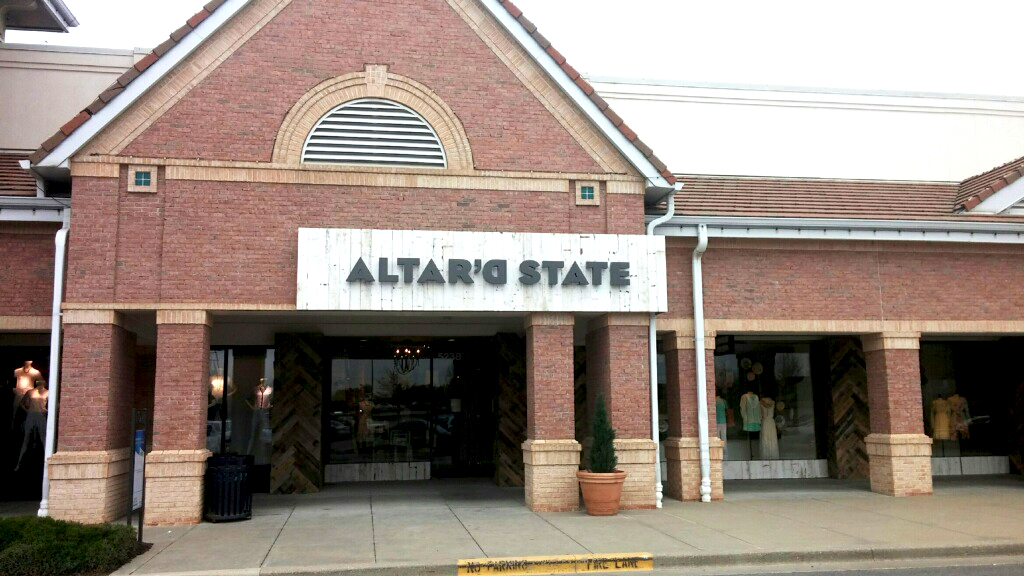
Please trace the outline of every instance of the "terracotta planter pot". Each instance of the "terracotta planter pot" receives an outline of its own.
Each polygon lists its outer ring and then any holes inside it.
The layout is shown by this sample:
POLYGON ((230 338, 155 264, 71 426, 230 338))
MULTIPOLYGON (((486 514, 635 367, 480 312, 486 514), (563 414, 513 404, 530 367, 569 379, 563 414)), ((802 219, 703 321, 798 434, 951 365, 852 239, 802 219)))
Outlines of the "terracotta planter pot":
POLYGON ((618 514, 622 487, 626 476, 626 472, 618 471, 610 473, 594 473, 578 470, 577 475, 582 492, 587 514, 595 516, 606 516, 618 514))

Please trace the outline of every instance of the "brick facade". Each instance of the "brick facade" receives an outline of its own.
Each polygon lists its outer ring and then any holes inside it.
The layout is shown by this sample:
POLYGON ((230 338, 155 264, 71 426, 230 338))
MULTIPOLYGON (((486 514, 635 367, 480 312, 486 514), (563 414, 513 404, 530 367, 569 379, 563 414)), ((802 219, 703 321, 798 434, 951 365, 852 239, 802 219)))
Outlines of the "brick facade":
MULTIPOLYGON (((1013 246, 918 243, 808 242, 765 240, 738 240, 713 238, 703 259, 705 317, 712 321, 718 319, 927 321, 1024 321, 1024 294, 1005 287, 1024 284, 1024 256, 1013 246), (986 282, 972 285, 967 301, 962 291, 952 288, 961 285, 963 278, 986 278, 986 282)), ((669 238, 667 259, 670 310, 666 317, 692 319, 691 239, 669 238)))
POLYGON ((47 316, 51 315, 55 246, 54 239, 57 228, 51 225, 44 226, 38 225, 20 226, 16 229, 10 224, 0 223, 0 284, 3 288, 4 297, 0 299, 0 316, 47 316))
MULTIPOLYGON (((509 57, 509 38, 459 11, 469 2, 433 0, 295 0, 283 3, 256 0, 190 57, 195 58, 171 73, 89 144, 98 147, 72 159, 73 192, 65 319, 60 445, 50 465, 54 516, 93 522, 116 518, 126 491, 128 424, 132 407, 152 407, 152 451, 147 472, 147 522, 158 524, 197 523, 201 513, 211 321, 206 309, 289 310, 296 301, 298 227, 641 234, 644 229, 643 180, 596 131, 556 86, 529 81, 535 65, 528 57, 509 57), (409 78, 450 109, 471 149, 472 166, 436 171, 280 164, 277 141, 292 109, 326 80, 387 67, 384 72, 409 78), (136 337, 115 309, 145 325, 138 333, 149 333, 156 309, 155 356, 143 370, 134 370, 136 337), (156 192, 128 191, 129 168, 140 158, 156 167, 156 192), (575 181, 600 181, 596 206, 576 205, 575 181), (266 22, 260 29, 238 30, 245 23, 266 22), (224 54, 203 56, 221 41, 224 54)), ((703 260, 706 327, 697 327, 697 337, 711 336, 725 322, 733 334, 823 334, 826 322, 1024 322, 1024 265, 1017 248, 954 244, 768 241, 713 238, 703 260), (986 278, 964 294, 963 278, 986 278), (786 329, 757 324, 787 321, 786 329)), ((527 440, 522 444, 527 505, 536 511, 576 510, 580 446, 574 430, 573 314, 531 314, 525 317, 527 440)), ((628 472, 623 507, 653 507, 655 448, 651 439, 647 315, 592 318, 586 337, 588 397, 604 394, 616 432, 620 467, 628 472)), ((896 495, 930 493, 930 442, 923 436, 917 351, 880 336, 872 336, 867 361, 872 433, 866 441, 873 490, 896 495)), ((694 335, 680 327, 693 318, 690 239, 667 240, 669 311, 658 320, 667 340, 668 495, 685 500, 700 499, 694 335)), ((49 315, 53 268, 53 226, 35 235, 0 227, 0 282, 11 295, 0 302, 0 316, 49 315)), ((706 338, 712 498, 722 499, 722 445, 715 435, 713 338, 706 338)), ((833 328, 834 333, 856 334, 880 331, 833 328)))
POLYGON ((322 81, 351 72, 362 71, 367 64, 387 64, 390 71, 416 80, 435 92, 460 118, 472 145, 478 170, 509 170, 579 172, 600 171, 597 165, 480 37, 445 1, 353 0, 341 5, 323 0, 295 0, 123 151, 126 156, 212 159, 269 162, 281 120, 302 95, 322 81), (317 30, 315 35, 297 33, 302 30, 317 30))

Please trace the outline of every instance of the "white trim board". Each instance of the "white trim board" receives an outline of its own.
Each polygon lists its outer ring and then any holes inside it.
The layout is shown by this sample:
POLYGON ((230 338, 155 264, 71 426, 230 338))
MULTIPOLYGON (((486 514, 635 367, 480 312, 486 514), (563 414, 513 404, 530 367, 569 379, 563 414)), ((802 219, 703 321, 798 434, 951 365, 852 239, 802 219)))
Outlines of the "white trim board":
POLYGON ((973 209, 968 212, 971 214, 999 214, 1006 213, 1017 205, 1024 201, 1024 178, 1018 178, 1017 180, 1000 190, 983 201, 973 209))

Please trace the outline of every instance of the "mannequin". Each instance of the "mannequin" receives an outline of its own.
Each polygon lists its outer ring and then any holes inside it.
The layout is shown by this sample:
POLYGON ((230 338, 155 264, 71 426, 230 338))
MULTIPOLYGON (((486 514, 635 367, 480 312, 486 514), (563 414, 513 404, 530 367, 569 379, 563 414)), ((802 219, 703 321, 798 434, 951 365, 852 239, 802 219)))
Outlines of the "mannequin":
POLYGON ((374 407, 374 403, 365 397, 365 394, 360 387, 360 399, 358 403, 357 434, 357 447, 361 448, 364 444, 372 446, 373 440, 373 435, 369 427, 369 422, 372 411, 374 407))
POLYGON ((254 390, 254 401, 250 402, 247 398, 246 403, 252 411, 251 426, 247 453, 252 455, 258 439, 265 430, 270 430, 270 424, 269 411, 272 406, 271 399, 273 390, 266 385, 265 378, 260 378, 259 383, 254 390))
POLYGON ((947 399, 950 407, 950 426, 952 439, 957 439, 961 438, 965 439, 969 439, 969 424, 970 416, 966 399, 955 393, 947 399))
POLYGON ((33 367, 33 361, 27 359, 22 367, 14 370, 15 386, 13 390, 14 398, 12 409, 12 414, 11 425, 13 429, 15 419, 18 409, 22 407, 22 402, 26 394, 33 391, 35 382, 41 379, 41 374, 37 369, 33 367))
POLYGON ((44 445, 48 405, 48 388, 46 382, 42 380, 36 380, 34 389, 24 395, 23 400, 23 405, 27 413, 22 445, 18 460, 14 470, 18 470, 32 438, 34 435, 38 440, 40 445, 44 445))
MULTIPOLYGON (((727 404, 719 390, 716 394, 715 402, 716 408, 716 423, 717 435, 722 441, 723 451, 727 450, 727 404)), ((723 459, 725 457, 723 452, 723 459)))
POLYGON ((762 420, 761 426, 760 445, 760 455, 762 460, 771 460, 779 458, 779 451, 777 430, 774 418, 775 402, 770 398, 765 397, 760 400, 760 412, 762 420))
POLYGON ((934 440, 949 440, 952 438, 950 428, 951 407, 949 402, 940 395, 931 403, 931 418, 933 437, 934 440))
POLYGON ((741 417, 743 421, 743 430, 747 432, 757 432, 761 430, 761 423, 762 419, 760 410, 759 397, 751 390, 744 394, 740 398, 740 407, 741 417))

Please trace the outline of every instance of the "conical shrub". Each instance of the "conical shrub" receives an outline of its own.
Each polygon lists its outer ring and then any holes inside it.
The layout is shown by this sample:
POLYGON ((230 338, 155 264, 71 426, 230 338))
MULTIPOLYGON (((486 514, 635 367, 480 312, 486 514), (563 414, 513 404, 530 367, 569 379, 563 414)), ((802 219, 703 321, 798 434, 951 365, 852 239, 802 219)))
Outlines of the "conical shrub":
POLYGON ((608 473, 616 471, 617 461, 614 446, 615 433, 609 422, 603 396, 598 395, 595 405, 595 415, 593 423, 592 436, 593 440, 589 457, 589 471, 595 473, 608 473))

